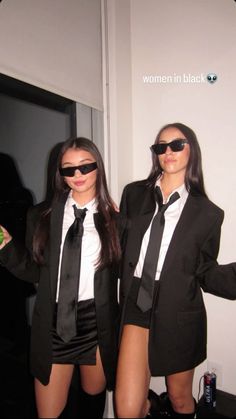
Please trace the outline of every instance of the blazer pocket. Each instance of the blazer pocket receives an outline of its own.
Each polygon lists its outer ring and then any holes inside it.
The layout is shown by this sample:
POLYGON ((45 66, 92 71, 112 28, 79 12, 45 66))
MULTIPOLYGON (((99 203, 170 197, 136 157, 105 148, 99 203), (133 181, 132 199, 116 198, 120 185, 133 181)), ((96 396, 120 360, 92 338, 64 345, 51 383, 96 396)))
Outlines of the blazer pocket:
POLYGON ((177 317, 177 321, 179 326, 186 326, 199 323, 205 319, 205 310, 197 310, 199 311, 183 312, 178 312, 177 317))

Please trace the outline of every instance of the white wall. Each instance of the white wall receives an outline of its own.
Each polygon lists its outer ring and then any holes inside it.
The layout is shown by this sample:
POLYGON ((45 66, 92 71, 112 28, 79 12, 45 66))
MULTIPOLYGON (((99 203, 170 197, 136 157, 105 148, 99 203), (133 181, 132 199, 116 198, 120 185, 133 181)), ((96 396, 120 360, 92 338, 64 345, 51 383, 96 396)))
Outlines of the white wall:
MULTIPOLYGON (((108 45, 108 56, 114 58, 109 67, 110 111, 110 122, 115 121, 110 137, 111 145, 118 152, 111 156, 111 165, 117 168, 118 177, 113 177, 111 186, 115 199, 119 200, 123 186, 129 181, 143 178, 148 175, 151 163, 149 147, 154 141, 157 132, 164 124, 177 121, 185 123, 194 129, 198 137, 202 150, 206 189, 210 198, 225 210, 225 220, 223 226, 219 262, 224 263, 236 260, 234 249, 236 248, 236 225, 235 221, 236 203, 234 192, 236 186, 235 163, 236 148, 234 134, 236 130, 235 110, 236 106, 235 62, 236 52, 236 5, 234 1, 226 0, 129 0, 108 0, 108 21, 113 42, 108 45), (168 82, 144 83, 143 77, 147 75, 160 76, 171 76, 168 82), (218 81, 212 85, 203 79, 210 72, 217 73, 218 81), (186 74, 201 79, 201 83, 186 83, 186 74)), ((222 365, 222 383, 217 387, 236 395, 236 323, 236 302, 227 301, 210 295, 204 295, 208 314, 208 359, 222 365)), ((207 361, 196 369, 193 394, 197 397, 199 379, 207 368, 207 361)), ((164 380, 155 377, 151 385, 159 392, 164 389, 164 380)))
POLYGON ((8 0, 0 3, 0 72, 7 75, 97 109, 102 109, 102 64, 101 41, 101 21, 100 0, 19 0, 8 0))
POLYGON ((131 66, 130 13, 130 2, 125 0, 102 0, 104 16, 103 27, 104 34, 103 43, 103 50, 104 56, 103 71, 104 75, 103 79, 104 89, 103 95, 104 105, 104 120, 106 163, 110 187, 113 198, 118 202, 120 191, 122 187, 127 181, 127 179, 132 179, 133 166, 132 145, 132 100, 131 91, 132 87, 131 66))

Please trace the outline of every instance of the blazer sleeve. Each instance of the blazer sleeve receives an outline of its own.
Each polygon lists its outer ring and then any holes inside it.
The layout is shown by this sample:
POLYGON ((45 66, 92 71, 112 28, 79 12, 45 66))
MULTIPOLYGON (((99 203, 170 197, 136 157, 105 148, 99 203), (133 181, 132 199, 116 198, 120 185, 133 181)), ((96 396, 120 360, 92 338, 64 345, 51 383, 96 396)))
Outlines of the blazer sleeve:
POLYGON ((27 282, 36 283, 39 281, 39 277, 40 269, 39 265, 33 260, 32 251, 32 240, 34 228, 34 219, 31 214, 31 212, 29 209, 27 216, 26 242, 26 246, 22 243, 18 241, 13 238, 4 248, 0 250, 0 263, 16 277, 23 280, 27 282))
POLYGON ((122 194, 120 204, 120 212, 125 216, 129 215, 128 214, 127 201, 127 186, 126 186, 123 191, 122 194))
POLYGON ((231 300, 236 300, 236 263, 231 263, 223 265, 222 264, 218 264, 217 259, 220 243, 221 227, 223 220, 223 213, 222 216, 218 218, 210 232, 201 249, 200 255, 200 259, 197 271, 197 277, 204 292, 210 293, 217 296, 231 300))

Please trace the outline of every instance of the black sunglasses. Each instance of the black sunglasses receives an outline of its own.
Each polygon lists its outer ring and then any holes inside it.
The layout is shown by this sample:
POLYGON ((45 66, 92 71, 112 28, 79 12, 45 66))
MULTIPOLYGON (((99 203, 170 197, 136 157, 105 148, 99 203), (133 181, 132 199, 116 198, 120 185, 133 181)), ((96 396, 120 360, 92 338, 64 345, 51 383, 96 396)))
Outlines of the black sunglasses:
POLYGON ((82 175, 88 174, 89 173, 93 171, 97 168, 97 162, 93 162, 91 163, 85 164, 77 166, 73 166, 69 167, 59 168, 59 172, 61 176, 72 177, 75 175, 75 171, 78 170, 80 171, 82 175))
POLYGON ((151 146, 151 149, 155 154, 160 155, 166 153, 167 147, 170 147, 173 152, 183 151, 185 144, 187 144, 189 142, 185 139, 174 139, 174 140, 168 143, 158 143, 151 146))

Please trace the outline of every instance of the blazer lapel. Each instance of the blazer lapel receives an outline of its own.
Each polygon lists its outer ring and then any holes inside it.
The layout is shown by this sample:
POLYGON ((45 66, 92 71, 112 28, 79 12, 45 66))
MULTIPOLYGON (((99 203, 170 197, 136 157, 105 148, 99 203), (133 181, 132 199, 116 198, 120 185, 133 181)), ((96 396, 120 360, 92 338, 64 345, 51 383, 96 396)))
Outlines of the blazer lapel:
POLYGON ((129 264, 132 266, 136 266, 139 256, 143 237, 151 221, 155 211, 156 205, 153 188, 146 188, 143 193, 141 207, 140 214, 130 219, 130 226, 126 250, 126 254, 129 255, 129 264))
POLYGON ((154 195, 154 188, 146 188, 144 196, 143 195, 142 200, 140 214, 154 213, 156 207, 156 203, 154 195))
POLYGON ((134 266, 136 265, 138 260, 142 243, 143 237, 150 223, 154 213, 153 211, 152 211, 142 215, 137 216, 133 218, 132 217, 130 229, 128 237, 126 252, 129 257, 129 263, 130 263, 134 266))
POLYGON ((197 200, 196 198, 190 195, 189 196, 184 207, 181 215, 176 227, 169 246, 162 269, 162 273, 160 279, 161 280, 162 275, 165 271, 172 263, 174 258, 175 258, 179 248, 179 244, 184 242, 187 234, 192 226, 193 220, 197 215, 199 211, 199 196, 197 200))
POLYGON ((51 285, 51 290, 53 298, 55 297, 59 263, 60 251, 61 238, 62 234, 62 229, 65 203, 68 195, 67 194, 58 201, 53 205, 51 216, 50 235, 50 269, 51 275, 50 279, 51 285))

